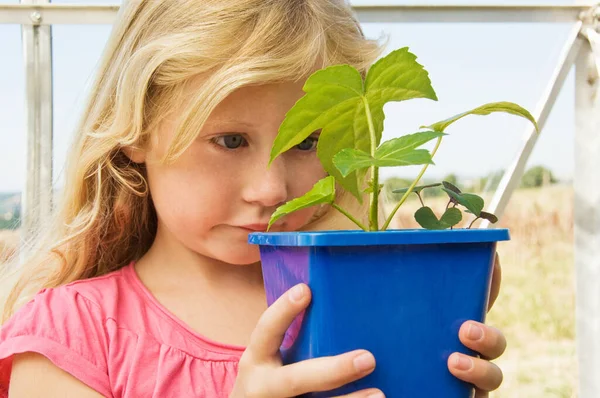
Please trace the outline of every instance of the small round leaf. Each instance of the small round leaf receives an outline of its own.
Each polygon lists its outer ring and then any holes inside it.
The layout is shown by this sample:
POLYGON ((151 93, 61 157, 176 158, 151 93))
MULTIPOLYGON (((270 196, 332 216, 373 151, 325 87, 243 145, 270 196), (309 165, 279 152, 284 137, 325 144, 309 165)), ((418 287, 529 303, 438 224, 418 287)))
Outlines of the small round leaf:
POLYGON ((414 214, 415 219, 419 224, 423 228, 431 230, 437 230, 444 229, 434 213, 430 207, 420 207, 414 214))
POLYGON ((495 215, 494 214, 482 211, 479 216, 479 217, 488 221, 493 224, 495 224, 497 221, 498 223, 498 217, 495 215))
POLYGON ((455 202, 463 206, 469 210, 473 214, 479 217, 480 214, 484 207, 484 200, 480 197, 478 195, 466 193, 458 193, 448 188, 444 187, 443 190, 449 195, 453 202, 455 202))
POLYGON ((442 216, 440 220, 440 223, 446 225, 447 227, 445 228, 453 227, 459 223, 462 219, 462 213, 459 209, 452 207, 454 208, 448 208, 442 216))
POLYGON ((462 219, 462 214, 460 210, 455 208, 447 209, 442 217, 439 221, 431 208, 426 206, 418 209, 415 213, 415 220, 424 228, 430 230, 442 230, 450 228, 459 223, 462 219))
POLYGON ((462 193, 461 192, 461 190, 457 187, 451 183, 446 181, 443 181, 442 183, 445 188, 450 190, 458 194, 462 193))

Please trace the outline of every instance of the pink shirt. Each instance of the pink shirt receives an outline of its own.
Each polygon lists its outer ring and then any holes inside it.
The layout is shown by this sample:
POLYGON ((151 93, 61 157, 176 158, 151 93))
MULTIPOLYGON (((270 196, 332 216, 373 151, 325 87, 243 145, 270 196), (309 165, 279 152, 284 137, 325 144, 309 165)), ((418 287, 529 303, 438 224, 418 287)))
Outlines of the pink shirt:
POLYGON ((0 330, 0 397, 7 397, 12 355, 25 352, 37 352, 48 358, 56 365, 106 397, 227 397, 234 385, 238 362, 244 348, 222 344, 209 340, 190 329, 167 310, 151 295, 138 278, 132 264, 120 270, 102 277, 75 282, 55 289, 45 289, 13 316, 0 330))

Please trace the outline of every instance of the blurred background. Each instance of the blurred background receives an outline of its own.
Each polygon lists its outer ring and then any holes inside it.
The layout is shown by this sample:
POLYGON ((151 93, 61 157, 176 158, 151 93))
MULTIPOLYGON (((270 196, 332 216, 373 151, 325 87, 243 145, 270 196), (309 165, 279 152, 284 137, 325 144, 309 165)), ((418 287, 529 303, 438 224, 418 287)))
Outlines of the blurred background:
MULTIPOLYGON (((575 72, 571 69, 542 132, 518 179, 499 226, 511 229, 512 240, 498 246, 504 274, 500 296, 487 321, 505 332, 509 343, 507 353, 497 362, 505 372, 505 383, 491 397, 577 397, 577 379, 574 246, 575 72)), ((387 51, 408 46, 428 71, 439 98, 438 102, 422 100, 387 105, 384 140, 416 131, 421 125, 430 124, 487 102, 511 100, 534 112, 554 74, 575 20, 513 23, 495 22, 444 23, 430 22, 362 22, 366 36, 377 38, 383 35, 388 38, 387 51)), ((0 23, 0 262, 18 250, 22 212, 22 199, 27 177, 27 106, 25 50, 21 24, 0 23)), ((424 181, 448 180, 465 190, 479 192, 490 202, 505 173, 521 152, 528 130, 526 121, 510 116, 494 115, 483 118, 471 117, 453 126, 435 158, 436 165, 429 168, 424 181)), ((70 24, 52 26, 52 128, 52 187, 54 194, 61 189, 65 156, 99 58, 111 29, 110 24, 70 24)), ((416 173, 412 168, 383 169, 386 186, 385 194, 390 205, 400 198, 391 189, 407 187, 416 173)), ((397 215, 395 227, 412 227, 416 202, 410 199, 397 215)), ((446 205, 444 198, 428 195, 425 200, 435 209, 446 205)), ((528 0, 530 5, 575 4, 571 1, 528 0)), ((477 4, 522 5, 522 1, 499 1, 478 0, 477 4)), ((120 4, 116 1, 95 0, 90 2, 79 0, 68 4, 120 4)), ((386 1, 391 5, 426 3, 421 1, 386 1)), ((352 1, 355 6, 372 5, 381 1, 352 1)), ((0 4, 19 4, 17 0, 0 0, 0 4)), ((437 0, 436 5, 448 5, 454 2, 437 0)))

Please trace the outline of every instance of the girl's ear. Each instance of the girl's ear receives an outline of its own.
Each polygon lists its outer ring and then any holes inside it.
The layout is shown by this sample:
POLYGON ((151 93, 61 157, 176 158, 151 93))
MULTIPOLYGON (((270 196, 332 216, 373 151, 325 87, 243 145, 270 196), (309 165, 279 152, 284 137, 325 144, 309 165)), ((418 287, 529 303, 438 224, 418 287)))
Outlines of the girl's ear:
POLYGON ((141 164, 145 162, 146 158, 146 151, 143 149, 135 147, 128 146, 122 148, 123 153, 129 158, 132 162, 141 164))

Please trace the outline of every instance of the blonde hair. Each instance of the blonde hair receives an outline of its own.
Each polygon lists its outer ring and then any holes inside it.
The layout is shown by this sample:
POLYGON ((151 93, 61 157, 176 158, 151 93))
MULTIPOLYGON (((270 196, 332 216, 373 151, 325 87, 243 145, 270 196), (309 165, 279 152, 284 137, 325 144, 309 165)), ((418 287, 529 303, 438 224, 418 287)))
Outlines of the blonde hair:
MULTIPOLYGON (((364 73, 380 54, 381 45, 365 38, 347 3, 341 0, 131 0, 124 2, 106 48, 67 162, 64 190, 51 223, 28 245, 11 283, 8 275, 2 283, 11 285, 3 313, 3 321, 42 288, 59 286, 73 281, 102 275, 120 268, 142 256, 149 248, 155 236, 157 220, 146 182, 144 165, 131 162, 122 149, 128 147, 144 148, 153 130, 170 109, 179 109, 183 105, 182 90, 186 82, 201 74, 208 76, 192 101, 186 100, 182 120, 165 160, 172 161, 187 148, 215 107, 235 90, 243 86, 304 79, 318 66, 347 63, 364 73)), ((325 212, 307 228, 330 229, 333 225, 344 228, 355 228, 332 212, 325 212)), ((355 209, 359 205, 342 192, 339 199, 355 209)))

